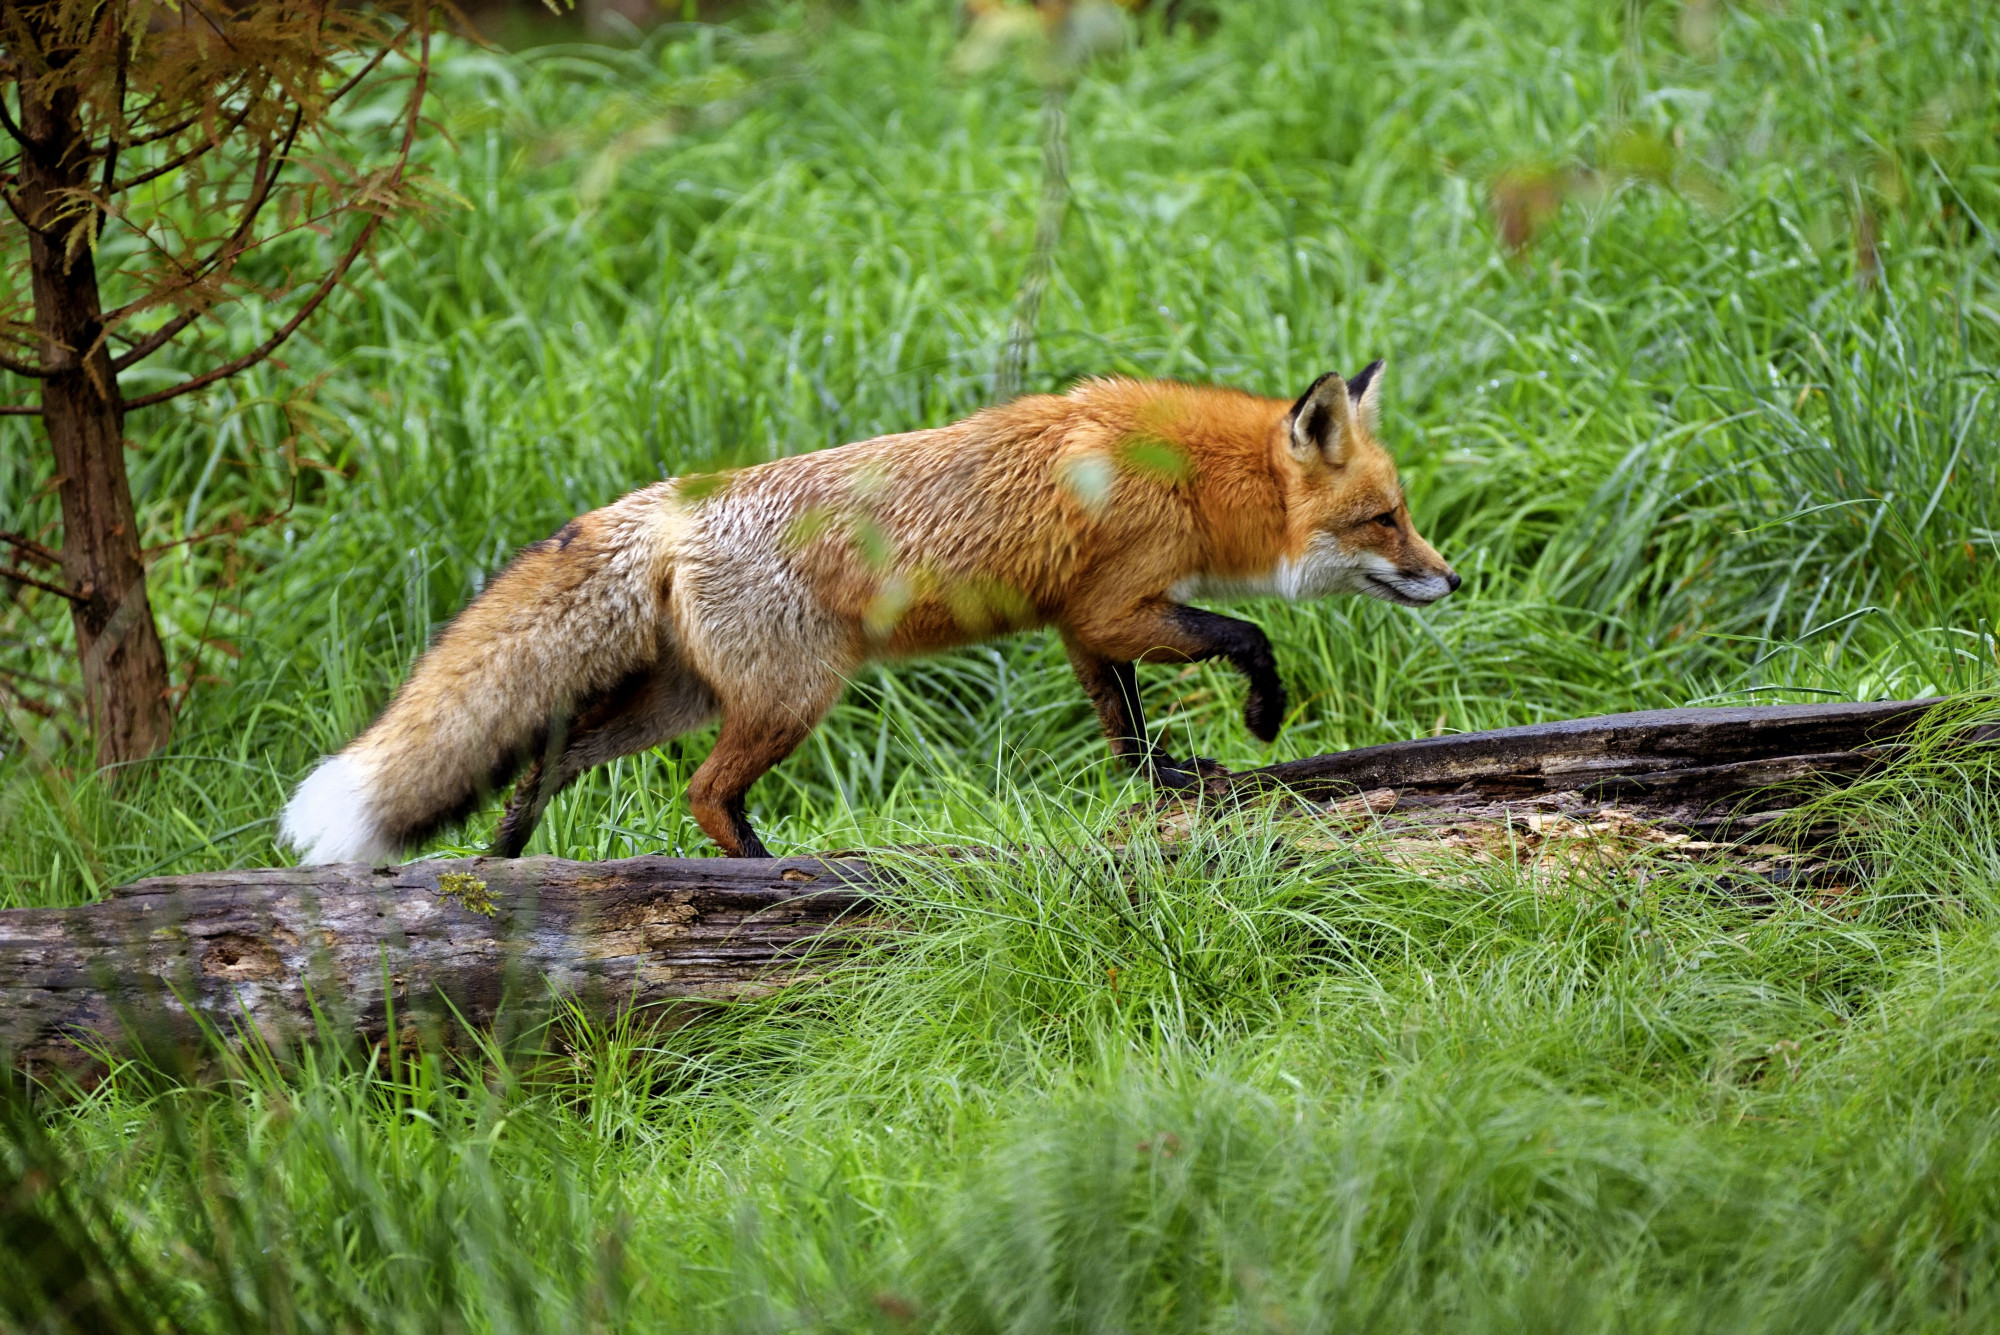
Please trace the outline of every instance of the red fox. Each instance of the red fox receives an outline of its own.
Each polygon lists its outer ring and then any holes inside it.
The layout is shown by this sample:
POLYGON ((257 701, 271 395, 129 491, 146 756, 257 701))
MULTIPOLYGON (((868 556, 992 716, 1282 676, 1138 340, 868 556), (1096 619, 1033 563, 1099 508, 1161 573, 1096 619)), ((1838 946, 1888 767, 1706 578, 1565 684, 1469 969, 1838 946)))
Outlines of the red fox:
POLYGON ((744 812, 747 790, 805 739, 863 661, 930 653, 1019 630, 1054 625, 1116 754, 1161 786, 1185 787, 1220 768, 1200 759, 1181 762, 1147 739, 1133 663, 1226 659, 1249 680, 1244 722, 1258 739, 1274 740, 1287 708, 1270 641, 1254 624, 1187 605, 1191 597, 1272 594, 1298 599, 1348 592, 1419 606, 1456 590, 1461 578, 1414 529, 1391 459, 1375 438, 1383 364, 1379 359, 1350 380, 1325 374, 1292 403, 1216 388, 1116 379, 1087 380, 1063 396, 1028 396, 948 426, 887 436, 708 477, 672 479, 640 489, 529 546, 442 632, 379 719, 303 781, 281 815, 280 836, 309 863, 384 859, 458 818, 525 766, 499 827, 494 853, 518 856, 551 796, 593 766, 652 747, 721 716, 720 737, 687 786, 694 820, 731 857, 769 857, 744 812))

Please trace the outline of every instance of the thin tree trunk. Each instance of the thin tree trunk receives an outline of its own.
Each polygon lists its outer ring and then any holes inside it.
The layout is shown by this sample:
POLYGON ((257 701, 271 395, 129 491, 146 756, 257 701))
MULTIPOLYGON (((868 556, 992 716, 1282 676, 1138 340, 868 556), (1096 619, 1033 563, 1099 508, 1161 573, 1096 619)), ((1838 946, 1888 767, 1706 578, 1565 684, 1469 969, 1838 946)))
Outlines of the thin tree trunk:
POLYGON ((43 340, 42 420, 52 446, 64 526, 61 557, 99 765, 141 760, 165 744, 171 727, 166 659, 148 600, 137 522, 123 455, 123 404, 102 333, 100 299, 93 255, 95 206, 81 193, 90 189, 88 148, 74 90, 59 89, 45 102, 22 87, 22 127, 29 142, 21 163, 21 198, 30 228, 30 259, 37 328, 43 340))

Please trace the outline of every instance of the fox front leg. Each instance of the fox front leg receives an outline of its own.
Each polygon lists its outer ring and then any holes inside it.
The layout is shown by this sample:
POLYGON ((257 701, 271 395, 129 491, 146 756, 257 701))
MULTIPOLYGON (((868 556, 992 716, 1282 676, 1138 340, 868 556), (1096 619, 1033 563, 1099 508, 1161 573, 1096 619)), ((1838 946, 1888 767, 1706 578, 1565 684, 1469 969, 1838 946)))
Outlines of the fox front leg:
POLYGON ((1177 647, 1190 662, 1220 657, 1229 661, 1246 679, 1249 687, 1244 710, 1245 727, 1260 741, 1274 741, 1287 711, 1287 695, 1276 668, 1275 654, 1266 634, 1253 623, 1185 605, 1173 605, 1165 615, 1186 637, 1177 647))
POLYGON ((1072 642, 1068 646, 1073 669, 1097 711, 1113 754, 1146 775, 1156 786, 1179 789, 1195 785, 1202 777, 1226 772, 1213 762, 1197 758, 1184 765, 1148 739, 1133 662, 1100 656, 1072 642))
POLYGON ((1246 727, 1262 741, 1274 740, 1287 710, 1287 698, 1268 637, 1253 623, 1161 599, 1148 600, 1116 616, 1068 627, 1064 635, 1079 677, 1095 702, 1118 751, 1116 724, 1130 728, 1129 736, 1144 738, 1144 729, 1137 710, 1136 690, 1110 690, 1096 681, 1111 671, 1108 665, 1122 663, 1128 680, 1131 662, 1193 662, 1224 658, 1246 678, 1249 687, 1244 712, 1246 727), (1128 695, 1127 720, 1108 714, 1128 695), (1100 660, 1108 666, 1099 667, 1088 660, 1100 660))
POLYGON ((1228 771, 1214 761, 1198 757, 1181 764, 1146 737, 1133 662, 1190 662, 1225 657, 1250 682, 1244 720, 1253 734, 1266 741, 1273 740, 1286 713, 1286 695, 1267 636, 1251 623, 1163 600, 1149 600, 1119 616, 1065 628, 1064 636, 1076 674, 1096 706, 1114 753, 1145 772, 1160 787, 1183 788, 1228 771))

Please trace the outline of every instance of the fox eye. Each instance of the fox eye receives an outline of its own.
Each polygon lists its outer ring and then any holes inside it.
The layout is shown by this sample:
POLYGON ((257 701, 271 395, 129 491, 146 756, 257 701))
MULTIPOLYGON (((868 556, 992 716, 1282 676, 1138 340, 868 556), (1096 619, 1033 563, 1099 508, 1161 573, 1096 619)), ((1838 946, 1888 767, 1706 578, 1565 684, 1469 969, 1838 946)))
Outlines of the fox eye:
POLYGON ((1384 527, 1391 528, 1397 527, 1397 521, 1394 511, 1386 511, 1374 517, 1373 522, 1384 527))

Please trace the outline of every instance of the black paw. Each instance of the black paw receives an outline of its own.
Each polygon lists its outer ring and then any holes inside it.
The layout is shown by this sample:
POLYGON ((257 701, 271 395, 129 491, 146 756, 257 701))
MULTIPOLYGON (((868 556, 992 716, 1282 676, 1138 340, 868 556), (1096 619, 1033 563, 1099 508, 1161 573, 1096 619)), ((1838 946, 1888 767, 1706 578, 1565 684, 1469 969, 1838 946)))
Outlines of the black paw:
POLYGON ((1270 688, 1263 690, 1252 690, 1247 699, 1244 712, 1246 726, 1252 735, 1265 742, 1274 741, 1280 730, 1287 710, 1287 695, 1282 685, 1273 684, 1270 688))
POLYGON ((487 856, 511 859, 520 857, 533 834, 541 814, 539 805, 530 798, 517 797, 507 804, 487 856))
POLYGON ((1212 759, 1194 757, 1184 762, 1166 761, 1156 762, 1151 768, 1151 779, 1154 786, 1172 791, 1183 791, 1198 788, 1208 779, 1230 776, 1231 771, 1212 759))

